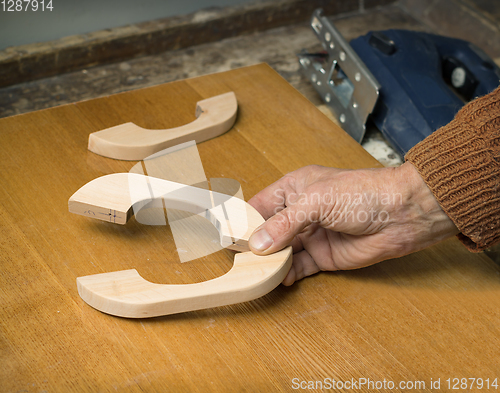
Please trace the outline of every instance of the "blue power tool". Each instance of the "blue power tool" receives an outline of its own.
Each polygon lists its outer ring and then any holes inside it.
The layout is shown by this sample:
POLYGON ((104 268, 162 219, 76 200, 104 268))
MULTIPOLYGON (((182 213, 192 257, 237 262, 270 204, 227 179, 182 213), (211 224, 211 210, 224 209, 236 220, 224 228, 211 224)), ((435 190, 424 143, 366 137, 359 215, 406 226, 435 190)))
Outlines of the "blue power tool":
POLYGON ((500 68, 483 51, 467 41, 420 32, 401 30, 391 30, 371 32, 348 43, 335 28, 332 23, 317 10, 313 14, 311 25, 326 51, 319 54, 302 53, 299 57, 300 64, 318 92, 336 116, 344 129, 360 143, 364 135, 366 122, 370 119, 402 156, 412 147, 440 127, 450 122, 465 102, 493 91, 500 83, 500 68))

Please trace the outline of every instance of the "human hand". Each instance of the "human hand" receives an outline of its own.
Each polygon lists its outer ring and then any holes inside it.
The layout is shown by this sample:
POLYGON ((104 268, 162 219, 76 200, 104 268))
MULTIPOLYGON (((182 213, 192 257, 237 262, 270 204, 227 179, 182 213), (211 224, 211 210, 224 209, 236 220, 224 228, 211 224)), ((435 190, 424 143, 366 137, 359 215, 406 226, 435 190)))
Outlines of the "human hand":
POLYGON ((388 259, 403 256, 427 247, 458 233, 458 229, 443 211, 431 192, 412 164, 406 163, 397 168, 346 170, 316 166, 308 166, 289 173, 254 196, 249 201, 267 221, 256 230, 249 239, 249 247, 255 254, 266 255, 275 252, 289 245, 293 245, 293 264, 282 284, 289 285, 300 279, 318 272, 360 268, 388 259))

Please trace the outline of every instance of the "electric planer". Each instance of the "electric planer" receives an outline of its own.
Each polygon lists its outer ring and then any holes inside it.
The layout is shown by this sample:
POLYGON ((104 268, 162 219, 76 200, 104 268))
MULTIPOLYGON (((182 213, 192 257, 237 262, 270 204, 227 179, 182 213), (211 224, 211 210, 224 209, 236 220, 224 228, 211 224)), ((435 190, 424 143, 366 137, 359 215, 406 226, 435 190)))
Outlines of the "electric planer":
POLYGON ((303 51, 299 56, 300 65, 310 81, 346 131, 358 142, 362 142, 368 119, 373 122, 399 154, 403 156, 408 150, 440 127, 450 122, 461 107, 475 97, 489 93, 499 85, 500 69, 482 50, 467 41, 421 32, 402 30, 390 30, 371 32, 348 43, 320 9, 314 12, 311 21, 311 26, 326 51, 312 54, 303 51))

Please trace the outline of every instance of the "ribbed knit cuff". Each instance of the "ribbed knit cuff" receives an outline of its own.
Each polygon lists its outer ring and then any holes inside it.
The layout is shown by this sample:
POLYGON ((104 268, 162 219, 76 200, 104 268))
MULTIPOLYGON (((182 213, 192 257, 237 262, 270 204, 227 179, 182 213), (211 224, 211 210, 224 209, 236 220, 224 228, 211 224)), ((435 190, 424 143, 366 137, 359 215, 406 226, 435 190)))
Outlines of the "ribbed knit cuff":
POLYGON ((439 129, 411 149, 405 156, 405 160, 411 162, 421 175, 443 209, 461 232, 458 237, 470 251, 479 252, 500 242, 500 87, 493 92, 464 106, 449 124, 439 129))

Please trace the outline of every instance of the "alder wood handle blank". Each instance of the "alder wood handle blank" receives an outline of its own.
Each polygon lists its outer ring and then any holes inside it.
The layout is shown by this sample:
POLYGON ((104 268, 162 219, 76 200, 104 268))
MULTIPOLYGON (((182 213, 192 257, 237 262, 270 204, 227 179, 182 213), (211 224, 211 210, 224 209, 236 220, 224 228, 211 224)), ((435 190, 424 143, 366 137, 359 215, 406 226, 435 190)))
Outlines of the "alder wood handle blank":
POLYGON ((116 173, 97 178, 84 185, 69 198, 68 207, 70 212, 92 218, 119 224, 124 224, 139 210, 154 199, 162 198, 166 208, 176 209, 198 214, 212 222, 219 232, 221 246, 236 251, 249 251, 248 244, 248 239, 255 229, 264 222, 262 216, 250 205, 237 197, 226 195, 212 191, 135 173, 116 173))
POLYGON ((130 122, 89 134, 88 149, 97 154, 114 159, 125 160, 141 160, 161 150, 189 141, 194 140, 198 143, 218 136, 228 131, 233 125, 236 119, 238 105, 234 92, 229 92, 197 102, 196 113, 197 119, 190 123, 176 128, 159 130, 151 130, 142 128, 130 122))
POLYGON ((193 212, 209 219, 219 232, 221 245, 232 250, 247 252, 235 255, 234 264, 231 270, 223 276, 202 283, 179 285, 156 284, 144 280, 135 269, 87 276, 77 278, 78 291, 82 299, 93 307, 103 312, 118 316, 134 318, 151 317, 226 305, 252 300, 264 295, 281 283, 289 270, 292 262, 292 252, 291 247, 268 256, 258 256, 248 251, 248 240, 253 231, 265 221, 251 205, 236 197, 160 179, 133 173, 118 173, 97 178, 80 188, 70 199, 68 203, 69 211, 97 219, 123 224, 132 216, 134 210, 148 203, 153 198, 163 198, 166 207, 193 212), (218 205, 214 206, 214 201, 218 201, 218 205))
POLYGON ((208 281, 192 284, 184 284, 172 285, 151 283, 142 278, 135 269, 86 276, 77 278, 77 285, 79 294, 84 301, 98 310, 112 315, 133 318, 142 318, 166 315, 227 305, 248 301, 258 298, 268 293, 281 283, 289 270, 292 262, 292 251, 289 247, 283 250, 268 256, 258 256, 250 252, 235 254, 234 264, 231 270, 223 276, 208 281))

